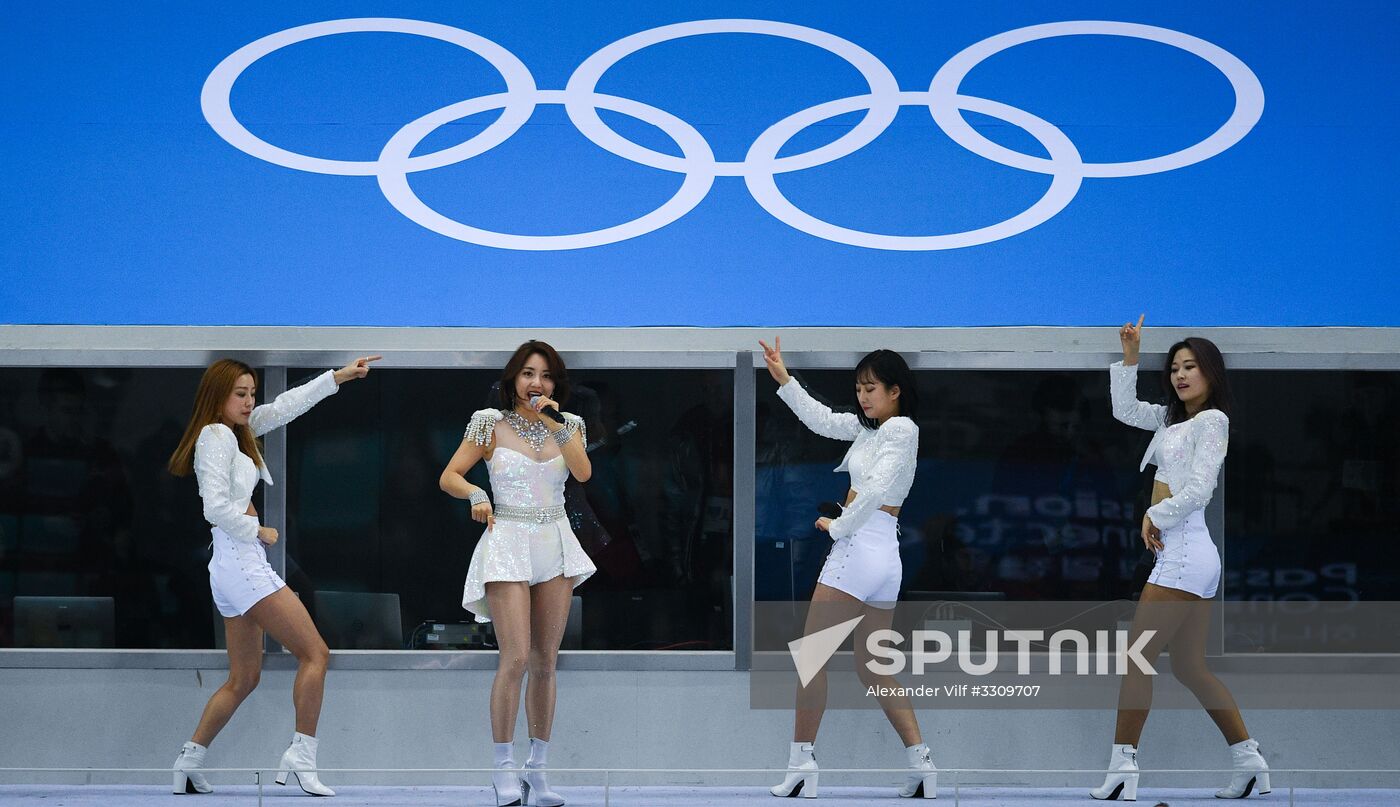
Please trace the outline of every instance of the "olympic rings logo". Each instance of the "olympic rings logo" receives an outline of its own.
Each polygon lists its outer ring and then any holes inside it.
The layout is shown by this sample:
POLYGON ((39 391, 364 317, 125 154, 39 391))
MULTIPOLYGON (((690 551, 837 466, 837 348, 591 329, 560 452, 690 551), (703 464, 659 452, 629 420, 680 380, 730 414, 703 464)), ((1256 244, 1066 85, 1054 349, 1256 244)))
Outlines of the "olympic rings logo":
POLYGON ((502 46, 468 31, 433 22, 391 18, 361 18, 327 21, 295 27, 258 39, 227 56, 211 73, 202 88, 201 105, 206 120, 224 140, 247 154, 283 167, 320 174, 375 177, 384 196, 404 216, 433 232, 472 244, 511 250, 564 250, 600 246, 642 236, 679 220, 703 201, 717 177, 742 177, 754 199, 771 215, 801 232, 837 243, 883 250, 932 251, 981 245, 1017 235, 1050 220, 1073 200, 1085 177, 1132 177, 1168 171, 1210 159, 1239 142, 1261 118, 1265 100, 1258 77, 1237 57, 1209 42, 1168 28, 1114 21, 1072 21, 1033 25, 992 36, 961 51, 940 68, 926 91, 902 91, 890 70, 871 53, 839 36, 795 24, 755 19, 700 20, 657 27, 618 40, 585 59, 561 90, 538 89, 528 67, 502 46), (454 103, 409 122, 389 139, 376 160, 364 161, 325 159, 284 150, 253 135, 233 114, 229 96, 239 76, 262 57, 299 42, 348 32, 387 32, 421 36, 457 45, 487 60, 503 77, 507 91, 454 103), (1196 144, 1167 155, 1129 162, 1086 163, 1063 131, 1025 110, 958 92, 963 79, 982 61, 1011 47, 1043 39, 1078 35, 1106 35, 1142 39, 1173 46, 1206 60, 1229 80, 1236 98, 1232 114, 1216 131, 1196 144), (518 235, 486 230, 446 217, 423 202, 411 188, 408 175, 469 160, 504 142, 522 127, 540 104, 562 105, 575 127, 596 146, 637 164, 684 175, 680 189, 660 207, 632 221, 589 232, 558 235, 518 235), (958 145, 994 163, 1051 176, 1050 188, 1032 206, 1005 221, 961 233, 913 236, 880 234, 851 229, 814 217, 790 202, 777 187, 778 174, 816 167, 845 157, 877 139, 904 106, 927 107, 939 129, 958 145), (756 138, 742 161, 717 161, 708 142, 692 125, 652 105, 596 92, 601 77, 622 59, 652 45, 680 38, 719 33, 748 33, 794 40, 827 50, 860 71, 870 92, 816 105, 779 120, 756 138), (963 117, 964 110, 979 113, 1023 129, 1042 145, 1049 157, 1030 156, 1001 146, 980 135, 963 117), (412 157, 414 149, 437 128, 466 117, 498 108, 501 116, 470 140, 439 151, 412 157), (603 108, 658 127, 681 149, 680 157, 650 150, 617 134, 597 114, 603 108), (863 110, 864 118, 848 132, 822 147, 779 158, 785 144, 805 128, 837 116, 863 110))

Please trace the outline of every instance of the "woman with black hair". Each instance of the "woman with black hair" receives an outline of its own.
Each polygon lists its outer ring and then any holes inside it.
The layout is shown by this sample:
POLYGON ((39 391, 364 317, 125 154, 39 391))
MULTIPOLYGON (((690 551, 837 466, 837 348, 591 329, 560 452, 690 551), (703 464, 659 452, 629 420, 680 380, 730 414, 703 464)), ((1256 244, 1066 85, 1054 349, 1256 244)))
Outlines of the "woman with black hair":
MULTIPOLYGON (((1218 798, 1244 798, 1256 789, 1261 795, 1270 792, 1269 772, 1256 740, 1251 739, 1230 691, 1209 671, 1204 656, 1210 620, 1209 600, 1216 595, 1221 573, 1220 556, 1203 519, 1227 453, 1231 398, 1223 357, 1213 342, 1193 336, 1171 346, 1162 376, 1169 402, 1166 406, 1138 401, 1136 380, 1143 318, 1135 326, 1128 322, 1119 330, 1124 359, 1110 366, 1113 415, 1123 423, 1155 432, 1139 468, 1156 464, 1152 504, 1144 516, 1141 532, 1143 544, 1157 556, 1152 572, 1142 592, 1129 637, 1134 645, 1145 631, 1153 631, 1141 654, 1150 666, 1168 646, 1174 675, 1192 691, 1230 744, 1234 773, 1230 784, 1215 793, 1218 798)), ((1135 800, 1138 777, 1137 745, 1151 705, 1152 679, 1131 664, 1120 687, 1116 732, 1106 782, 1090 794, 1100 800, 1135 800)))
POLYGON ((481 623, 494 621, 500 658, 490 697, 490 715, 494 746, 493 787, 497 806, 529 805, 560 807, 566 801, 547 784, 546 771, 556 700, 556 666, 574 589, 597 570, 570 527, 563 492, 569 476, 586 483, 592 473, 583 419, 559 409, 571 390, 564 361, 550 344, 533 340, 521 345, 505 365, 499 384, 499 408, 480 409, 472 417, 460 445, 439 478, 440 488, 453 497, 470 501, 472 518, 488 526, 474 550, 464 585, 463 605, 481 623), (521 700, 522 680, 528 670, 524 696, 530 749, 523 776, 516 773, 513 738, 521 700), (483 459, 487 465, 495 502, 483 490, 464 479, 467 472, 483 459))
MULTIPOLYGON (((780 339, 771 348, 760 340, 769 372, 779 385, 778 395, 808 428, 822 436, 853 442, 836 471, 849 471, 852 483, 839 517, 820 517, 814 525, 835 541, 813 592, 805 629, 805 636, 859 618, 854 634, 857 668, 862 684, 878 693, 896 691, 896 680, 871 671, 867 639, 873 632, 890 628, 903 574, 898 545, 898 513, 913 483, 918 452, 917 391, 909 365, 894 351, 880 349, 864 357, 856 367, 855 392, 860 414, 834 412, 811 397, 786 370, 780 351, 780 339)), ((818 772, 813 746, 826 705, 826 664, 799 688, 788 776, 770 791, 777 797, 816 797, 818 772)), ((936 798, 936 771, 907 696, 877 695, 883 709, 905 746, 911 772, 898 795, 906 797, 936 798)))

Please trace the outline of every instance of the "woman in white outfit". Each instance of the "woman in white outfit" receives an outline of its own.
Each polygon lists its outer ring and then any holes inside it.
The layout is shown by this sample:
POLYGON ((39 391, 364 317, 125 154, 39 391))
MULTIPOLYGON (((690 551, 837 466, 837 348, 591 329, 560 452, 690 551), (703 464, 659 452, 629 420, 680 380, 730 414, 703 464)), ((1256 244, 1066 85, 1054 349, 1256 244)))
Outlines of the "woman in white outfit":
MULTIPOLYGON (((1144 516, 1141 533, 1143 544, 1157 556, 1152 572, 1141 594, 1129 640, 1135 643, 1144 631, 1155 631, 1141 655, 1153 665, 1163 649, 1169 648, 1173 674, 1194 693, 1229 743, 1234 771, 1230 784, 1215 794, 1219 798, 1241 798, 1270 792, 1268 768, 1228 689, 1207 669, 1205 651, 1210 619, 1210 599, 1216 595, 1221 573, 1220 555, 1205 525, 1204 510, 1211 498, 1227 452, 1231 398, 1223 358, 1214 343, 1194 336, 1172 346, 1162 378, 1171 402, 1166 406, 1138 401, 1136 379, 1143 318, 1135 326, 1129 322, 1119 330, 1124 359, 1109 366, 1113 415, 1123 423, 1155 432, 1140 466, 1157 465, 1151 505, 1144 516)), ((1121 684, 1114 744, 1104 785, 1090 792, 1094 799, 1135 801, 1138 778, 1137 745, 1151 705, 1152 679, 1131 664, 1121 684)))
POLYGON ((336 391, 341 383, 366 376, 374 356, 361 358, 339 370, 325 372, 308 383, 282 393, 272 403, 255 407, 257 377, 250 366, 227 358, 213 363, 202 376, 189 425, 168 466, 176 476, 196 473, 205 519, 212 525, 213 555, 209 565, 210 583, 215 604, 224 620, 229 667, 229 679, 211 696, 191 740, 184 745, 174 765, 174 793, 211 793, 212 787, 199 769, 203 767, 207 748, 258 683, 262 664, 264 630, 290 651, 299 662, 292 694, 296 713, 294 737, 279 763, 278 784, 285 784, 290 771, 307 794, 333 797, 334 791, 320 782, 316 772, 317 730, 329 652, 302 603, 268 564, 265 547, 278 541, 277 530, 261 525, 250 500, 258 482, 274 483, 264 463, 257 438, 290 422, 336 391))
POLYGON ((556 699, 555 669, 574 589, 596 571, 570 527, 565 510, 564 483, 570 474, 583 483, 592 475, 583 420, 576 415, 560 412, 556 400, 567 401, 569 389, 566 367, 556 351, 546 343, 533 341, 521 345, 506 365, 500 382, 501 408, 475 412, 460 445, 440 477, 440 488, 454 497, 471 501, 473 519, 488 525, 474 551, 464 587, 463 605, 481 623, 493 621, 499 650, 498 667, 491 691, 490 714, 495 750, 493 784, 497 806, 529 804, 557 807, 565 800, 550 788, 545 773, 556 699), (513 737, 521 698, 522 676, 529 671, 525 700, 530 749, 522 778, 513 757, 513 737), (485 491, 466 481, 465 474, 480 460, 486 460, 495 502, 490 502, 485 491))
MULTIPOLYGON (((805 628, 806 635, 861 617, 854 634, 857 669, 863 685, 884 690, 899 686, 893 678, 870 671, 867 639, 873 631, 889 629, 902 578, 897 516, 913 482, 918 453, 917 394, 912 373, 898 353, 881 349, 864 357, 855 370, 855 394, 862 414, 836 413, 810 396, 786 370, 780 351, 780 339, 771 348, 761 341, 769 373, 779 385, 778 395, 809 429, 824 437, 853 442, 836 472, 849 471, 852 483, 839 518, 820 517, 814 525, 834 541, 813 593, 805 628)), ((793 740, 786 779, 771 789, 773 796, 814 798, 817 794, 818 769, 813 748, 826 705, 827 678, 824 667, 798 691, 793 740)), ((936 798, 936 770, 907 696, 880 696, 880 705, 905 746, 911 772, 898 795, 905 797, 936 798)))

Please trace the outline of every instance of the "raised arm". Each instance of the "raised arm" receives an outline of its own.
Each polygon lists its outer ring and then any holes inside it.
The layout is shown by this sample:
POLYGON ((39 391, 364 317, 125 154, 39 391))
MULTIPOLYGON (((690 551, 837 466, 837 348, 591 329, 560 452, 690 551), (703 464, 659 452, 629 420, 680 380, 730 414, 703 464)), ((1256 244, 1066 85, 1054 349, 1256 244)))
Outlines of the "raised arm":
POLYGON ((285 425, 308 411, 316 404, 338 391, 333 372, 328 370, 306 383, 281 393, 273 402, 255 407, 249 418, 249 425, 257 436, 261 436, 285 425))
POLYGON ((587 434, 584 418, 566 411, 563 415, 566 422, 561 426, 551 423, 549 427, 553 438, 558 445, 568 468, 573 477, 581 483, 586 482, 591 478, 591 461, 587 453, 587 434))
POLYGON ((1137 399, 1137 374, 1143 315, 1135 326, 1127 322, 1120 330, 1120 339, 1123 351, 1123 360, 1110 365, 1110 395, 1114 417, 1123 423, 1143 429, 1155 431, 1164 423, 1166 408, 1160 405, 1143 402, 1137 399))
POLYGON ((1194 448, 1189 477, 1181 489, 1149 508, 1147 514, 1153 525, 1160 529, 1167 529, 1178 525, 1190 513, 1205 507, 1210 501, 1226 456, 1228 447, 1228 416, 1218 410, 1210 409, 1198 413, 1194 418, 1194 448))
POLYGON ((872 465, 855 497, 843 510, 842 515, 829 523, 828 532, 833 540, 847 537, 855 533, 883 503, 902 470, 911 467, 917 462, 918 446, 918 428, 908 417, 894 417, 879 427, 881 443, 872 465))
POLYGON ((369 371, 369 364, 383 357, 376 355, 357 359, 339 370, 324 372, 306 383, 284 392, 270 403, 255 408, 249 419, 250 427, 258 437, 285 425, 308 411, 316 404, 338 391, 339 385, 351 380, 365 377, 369 371))
POLYGON ((811 397, 787 371, 780 351, 781 343, 779 336, 771 347, 760 339, 759 343, 763 349, 765 361, 770 374, 779 385, 778 395, 809 429, 820 435, 836 439, 852 441, 860 434, 861 426, 858 417, 849 413, 836 413, 811 397))
POLYGON ((203 507, 203 515, 207 522, 221 529, 235 540, 250 543, 258 540, 259 519, 234 506, 231 493, 231 479, 234 459, 239 452, 237 440, 231 429, 222 424, 211 424, 204 427, 196 443, 193 463, 203 507))

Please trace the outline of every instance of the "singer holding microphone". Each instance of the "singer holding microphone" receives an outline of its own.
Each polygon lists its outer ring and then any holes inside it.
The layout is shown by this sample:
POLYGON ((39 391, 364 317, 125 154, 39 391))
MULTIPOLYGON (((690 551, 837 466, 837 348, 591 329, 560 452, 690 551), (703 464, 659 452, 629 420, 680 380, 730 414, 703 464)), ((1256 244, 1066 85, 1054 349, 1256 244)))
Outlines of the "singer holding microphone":
POLYGON ((564 485, 569 475, 585 483, 592 473, 583 418, 559 411, 558 401, 567 401, 570 388, 563 360, 551 345, 533 340, 519 346, 506 365, 499 382, 500 409, 481 409, 472 416, 463 440, 439 478, 440 488, 451 496, 471 501, 473 519, 488 526, 474 550, 464 588, 463 605, 480 623, 494 621, 500 658, 490 697, 490 720, 495 745, 493 785, 497 807, 522 804, 558 807, 566 801, 548 786, 545 773, 556 699, 555 668, 574 589, 597 570, 571 529, 565 510, 564 485), (522 677, 529 671, 524 700, 531 745, 523 777, 514 769, 513 738, 521 697, 522 677), (483 489, 466 482, 465 474, 483 458, 487 462, 494 504, 483 489))
MULTIPOLYGON (((914 479, 918 452, 917 391, 911 369, 898 353, 881 349, 864 356, 855 369, 855 398, 862 414, 835 412, 810 396, 786 370, 778 339, 771 348, 760 340, 768 370, 779 386, 778 395, 808 428, 824 437, 853 442, 837 471, 850 471, 851 485, 844 506, 822 504, 815 526, 834 541, 813 593, 804 632, 806 636, 857 618, 854 646, 858 674, 864 687, 891 688, 899 686, 892 678, 870 671, 867 639, 873 632, 890 628, 903 574, 898 545, 898 513, 914 479)), ((824 667, 798 691, 793 742, 790 747, 789 772, 784 781, 770 790, 774 796, 816 797, 818 772, 813 746, 826 706, 827 681, 824 667)), ((936 798, 936 770, 907 696, 885 695, 878 698, 885 714, 905 746, 910 773, 898 793, 902 797, 936 798)))

